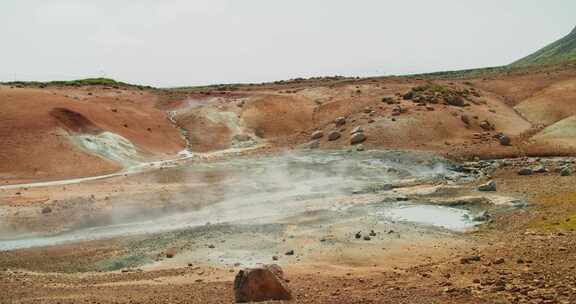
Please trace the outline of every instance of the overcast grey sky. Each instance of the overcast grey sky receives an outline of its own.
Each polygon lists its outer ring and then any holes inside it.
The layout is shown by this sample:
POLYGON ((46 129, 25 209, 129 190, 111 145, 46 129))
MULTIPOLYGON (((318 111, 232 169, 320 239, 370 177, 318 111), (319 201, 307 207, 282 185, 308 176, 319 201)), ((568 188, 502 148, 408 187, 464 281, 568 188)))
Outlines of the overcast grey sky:
POLYGON ((575 26, 576 0, 355 0, 62 0, 1 0, 0 5, 1 42, 0 47, 0 81, 23 80, 49 80, 104 76, 135 83, 163 86, 172 86, 238 82, 256 82, 325 75, 363 76, 400 74, 492 66, 510 63, 569 33, 575 26))

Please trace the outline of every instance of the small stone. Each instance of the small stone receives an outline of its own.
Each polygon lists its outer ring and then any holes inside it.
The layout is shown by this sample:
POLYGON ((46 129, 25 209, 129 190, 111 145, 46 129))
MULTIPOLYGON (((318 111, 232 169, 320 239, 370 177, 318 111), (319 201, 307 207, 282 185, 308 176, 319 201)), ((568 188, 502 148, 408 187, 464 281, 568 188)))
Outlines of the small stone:
POLYGON ((319 139, 323 137, 324 135, 322 131, 316 131, 312 133, 311 138, 313 140, 319 139))
POLYGON ((174 248, 168 248, 170 249, 166 250, 165 254, 166 258, 173 258, 176 254, 176 249, 174 248))
POLYGON ((358 126, 354 128, 350 133, 352 135, 356 133, 360 133, 364 132, 363 128, 360 126, 358 126))
POLYGON ((364 133, 360 132, 361 133, 355 133, 351 136, 350 143, 353 145, 359 144, 363 142, 367 139, 364 133))
POLYGON ((296 253, 295 252, 294 250, 290 250, 286 252, 285 255, 290 256, 292 256, 296 253))
POLYGON ((479 186, 478 189, 478 191, 487 192, 492 192, 497 190, 496 183, 496 182, 492 180, 488 182, 479 186))
POLYGON ((340 117, 338 118, 334 121, 337 127, 338 126, 344 126, 342 125, 346 124, 346 119, 344 117, 340 117))
POLYGON ((565 167, 560 171, 560 175, 563 176, 571 176, 573 173, 571 168, 569 167, 565 167))
POLYGON ((507 136, 503 134, 502 135, 498 137, 499 143, 504 146, 510 146, 511 144, 511 139, 507 136))
POLYGON ((333 131, 328 134, 328 140, 330 141, 334 141, 340 138, 341 136, 341 134, 340 133, 336 131, 333 131))
POLYGON ((461 264, 470 264, 472 262, 476 262, 481 260, 481 257, 479 256, 468 256, 470 257, 465 257, 460 260, 461 264))
POLYGON ((530 168, 523 168, 518 171, 518 175, 524 176, 528 176, 533 174, 533 170, 530 168))

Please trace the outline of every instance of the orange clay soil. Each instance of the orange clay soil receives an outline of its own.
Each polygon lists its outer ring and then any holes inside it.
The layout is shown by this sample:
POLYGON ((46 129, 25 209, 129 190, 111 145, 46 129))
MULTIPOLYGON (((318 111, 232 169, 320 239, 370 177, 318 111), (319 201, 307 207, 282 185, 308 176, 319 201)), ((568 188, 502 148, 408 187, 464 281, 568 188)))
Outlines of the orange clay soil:
POLYGON ((47 86, 42 88, 0 86, 0 175, 5 183, 84 176, 114 172, 122 167, 118 162, 82 150, 70 141, 71 135, 110 132, 123 136, 139 149, 140 153, 149 159, 172 158, 187 145, 193 152, 211 152, 241 147, 267 146, 273 149, 291 149, 311 142, 311 134, 319 129, 325 135, 314 146, 324 149, 350 149, 350 131, 360 125, 368 139, 363 145, 368 149, 411 149, 433 151, 455 158, 487 158, 529 155, 572 155, 576 152, 570 136, 570 124, 559 124, 550 137, 534 137, 544 129, 576 114, 574 103, 576 80, 576 67, 569 65, 538 69, 521 69, 460 79, 443 79, 431 77, 387 77, 367 79, 327 78, 256 85, 238 85, 166 90, 139 89, 130 87, 108 87, 104 86, 69 88, 47 86), (474 90, 479 94, 470 98, 465 107, 453 106, 440 102, 424 106, 401 97, 412 89, 430 83, 452 90, 474 90), (494 136, 502 132, 512 139, 512 146, 502 146, 494 136), (338 140, 328 141, 327 134, 334 131, 342 133, 338 140), (334 122, 339 117, 345 118, 346 124, 337 127, 334 122), (486 130, 481 127, 485 120, 494 130, 486 130), (563 135, 560 139, 553 138, 555 134, 563 135), (398 108, 403 110, 395 115, 398 108))
POLYGON ((12 88, 0 85, 0 179, 8 181, 13 180, 32 180, 86 176, 107 173, 119 170, 120 165, 104 158, 90 154, 74 146, 68 137, 73 134, 94 133, 106 131, 118 134, 128 139, 145 153, 155 157, 167 157, 176 153, 184 148, 184 141, 177 130, 169 121, 163 112, 155 108, 156 97, 151 93, 124 89, 108 89, 100 87, 75 89, 61 88, 12 88))

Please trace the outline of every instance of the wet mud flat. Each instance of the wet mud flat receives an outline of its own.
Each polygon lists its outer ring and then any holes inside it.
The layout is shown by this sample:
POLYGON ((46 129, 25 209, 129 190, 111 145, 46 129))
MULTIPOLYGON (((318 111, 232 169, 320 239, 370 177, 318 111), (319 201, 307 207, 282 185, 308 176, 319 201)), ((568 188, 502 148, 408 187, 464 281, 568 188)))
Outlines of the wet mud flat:
MULTIPOLYGON (((492 207, 489 200, 463 199, 465 203, 451 204, 455 196, 467 194, 459 185, 473 180, 474 176, 460 172, 458 165, 432 154, 402 151, 370 151, 361 153, 337 152, 298 152, 259 157, 251 157, 207 163, 192 163, 147 173, 137 194, 119 195, 109 200, 100 208, 84 209, 81 219, 62 217, 59 227, 49 234, 40 228, 43 218, 58 217, 58 210, 47 216, 38 216, 36 228, 26 230, 6 223, 14 219, 4 213, 1 226, 5 227, 0 240, 0 251, 31 250, 48 246, 82 246, 82 242, 112 239, 121 249, 114 256, 95 261, 89 269, 109 271, 143 267, 176 267, 189 264, 198 264, 232 268, 270 262, 282 264, 307 263, 337 263, 355 265, 369 264, 371 257, 399 254, 399 249, 420 244, 428 244, 432 247, 468 242, 466 233, 489 219, 477 216, 492 207), (170 191, 153 191, 166 186, 170 191)), ((101 202, 97 199, 87 203, 98 207, 101 202)))

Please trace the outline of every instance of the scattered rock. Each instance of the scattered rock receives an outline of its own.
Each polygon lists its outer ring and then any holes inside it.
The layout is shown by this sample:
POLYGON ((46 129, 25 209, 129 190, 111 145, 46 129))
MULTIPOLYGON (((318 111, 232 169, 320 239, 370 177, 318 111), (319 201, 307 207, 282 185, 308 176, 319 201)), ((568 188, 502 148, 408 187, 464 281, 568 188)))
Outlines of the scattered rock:
POLYGON ((318 149, 320 146, 320 140, 316 139, 318 140, 313 140, 309 142, 298 146, 298 148, 303 149, 318 149))
POLYGON ((472 220, 476 222, 484 222, 489 221, 491 216, 490 215, 487 211, 483 211, 473 217, 472 220))
POLYGON ((530 168, 523 168, 518 171, 518 175, 525 176, 533 175, 533 170, 530 168))
POLYGON ((560 174, 562 176, 571 176, 573 173, 571 168, 569 167, 565 167, 561 169, 560 174))
POLYGON ((334 121, 336 125, 337 126, 341 126, 345 124, 346 124, 346 119, 344 117, 340 117, 338 118, 334 121))
POLYGON ((511 139, 507 136, 503 134, 501 134, 498 138, 500 144, 504 146, 510 146, 511 144, 511 139))
POLYGON ((360 126, 358 126, 354 128, 350 133, 350 134, 354 135, 352 134, 359 133, 363 133, 364 131, 362 127, 360 126))
POLYGON ((353 145, 359 144, 363 142, 367 139, 364 133, 354 133, 351 137, 350 139, 350 143, 353 145))
POLYGON ((311 138, 313 140, 319 139, 323 137, 324 135, 325 134, 321 131, 316 131, 312 133, 311 138))
POLYGON ((461 107, 466 105, 465 101, 461 96, 455 95, 451 95, 453 96, 446 96, 444 100, 445 100, 447 104, 454 106, 456 106, 461 107))
POLYGON ((174 248, 168 248, 170 249, 166 250, 165 254, 166 258, 173 258, 176 254, 176 249, 174 248))
POLYGON ((52 212, 52 209, 48 206, 46 206, 42 208, 41 213, 44 214, 48 214, 52 212))
POLYGON ((267 265, 260 267, 241 270, 236 276, 234 282, 235 299, 236 303, 262 302, 267 301, 289 301, 293 298, 291 292, 286 283, 282 269, 276 265, 267 265))
POLYGON ((472 262, 477 262, 481 260, 481 257, 479 256, 471 256, 467 257, 461 258, 460 263, 463 264, 470 264, 472 262))
POLYGON ((479 186, 478 189, 478 191, 487 192, 492 192, 497 190, 496 183, 496 182, 492 180, 488 182, 479 186))
POLYGON ((328 140, 330 141, 334 141, 340 138, 341 136, 340 132, 336 131, 333 131, 328 134, 328 140))
POLYGON ((494 125, 492 125, 489 121, 485 120, 481 122, 479 124, 482 129, 486 131, 491 131, 495 129, 494 125))

